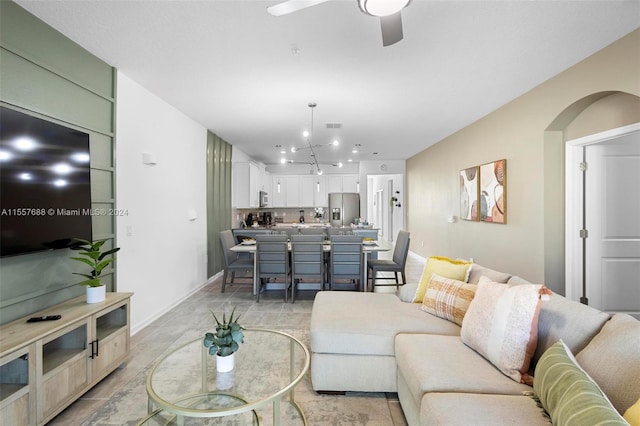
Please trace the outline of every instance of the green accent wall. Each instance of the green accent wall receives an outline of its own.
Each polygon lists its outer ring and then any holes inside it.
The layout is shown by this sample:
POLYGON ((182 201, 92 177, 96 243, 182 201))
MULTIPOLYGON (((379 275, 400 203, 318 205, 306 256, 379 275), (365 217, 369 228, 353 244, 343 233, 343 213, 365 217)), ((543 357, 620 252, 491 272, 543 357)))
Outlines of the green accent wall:
MULTIPOLYGON (((69 127, 83 131, 90 134, 92 208, 115 208, 115 116, 116 70, 29 13, 13 2, 2 0, 0 4, 0 103, 4 106, 69 127)), ((83 269, 70 259, 70 250, 57 250, 0 259, 0 323, 4 323, 85 293, 83 287, 76 285, 82 279, 71 273, 83 269)), ((109 239, 107 246, 114 247, 116 230, 115 216, 93 216, 93 239, 109 239)), ((116 291, 115 268, 103 271, 103 279, 108 291, 116 291)))
POLYGON ((219 235, 222 230, 231 229, 231 181, 232 159, 232 146, 208 130, 207 135, 207 229, 208 263, 207 276, 211 277, 224 268, 224 262, 219 235))

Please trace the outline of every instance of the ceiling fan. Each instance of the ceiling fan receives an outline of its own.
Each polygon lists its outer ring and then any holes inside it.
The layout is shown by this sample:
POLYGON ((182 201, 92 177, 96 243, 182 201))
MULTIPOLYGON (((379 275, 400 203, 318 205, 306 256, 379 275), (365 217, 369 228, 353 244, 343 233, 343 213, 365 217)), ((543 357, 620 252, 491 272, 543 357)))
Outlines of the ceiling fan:
MULTIPOLYGON (((389 46, 403 39, 403 34, 401 12, 403 8, 407 7, 411 0, 357 0, 360 8, 363 13, 380 18, 383 46, 389 46)), ((279 16, 284 15, 322 3, 330 0, 288 0, 267 8, 268 13, 275 16, 279 16)))

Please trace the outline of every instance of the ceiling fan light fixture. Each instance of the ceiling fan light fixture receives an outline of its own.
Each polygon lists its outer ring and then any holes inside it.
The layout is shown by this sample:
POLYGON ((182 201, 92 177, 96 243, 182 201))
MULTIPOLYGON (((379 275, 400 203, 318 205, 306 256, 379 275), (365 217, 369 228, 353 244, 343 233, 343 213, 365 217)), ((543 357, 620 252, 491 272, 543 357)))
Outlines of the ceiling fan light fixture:
POLYGON ((409 4, 411 0, 358 0, 359 8, 365 13, 372 16, 380 17, 389 16, 399 12, 409 4))

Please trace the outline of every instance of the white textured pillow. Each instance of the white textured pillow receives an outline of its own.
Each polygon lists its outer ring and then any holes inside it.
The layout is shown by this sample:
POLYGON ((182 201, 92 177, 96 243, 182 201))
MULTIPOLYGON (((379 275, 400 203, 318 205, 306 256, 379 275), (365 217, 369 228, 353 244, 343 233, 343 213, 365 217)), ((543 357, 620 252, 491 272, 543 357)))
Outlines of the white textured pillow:
POLYGON ((537 346, 537 325, 540 306, 540 294, 548 292, 543 286, 533 284, 513 286, 493 282, 483 276, 479 281, 475 296, 464 317, 461 330, 461 338, 464 343, 482 355, 507 376, 518 382, 531 384, 531 378, 527 375, 529 364, 537 346))

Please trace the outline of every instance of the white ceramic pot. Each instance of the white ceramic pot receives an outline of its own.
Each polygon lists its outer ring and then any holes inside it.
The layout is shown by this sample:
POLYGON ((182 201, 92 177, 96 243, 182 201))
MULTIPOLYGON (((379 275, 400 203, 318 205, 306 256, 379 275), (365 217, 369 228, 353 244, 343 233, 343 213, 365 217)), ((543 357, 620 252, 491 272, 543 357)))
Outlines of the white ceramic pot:
POLYGON ((235 365, 235 352, 230 355, 226 356, 222 356, 216 355, 216 368, 217 372, 223 373, 228 372, 233 370, 235 365))
POLYGON ((106 297, 106 285, 102 285, 98 287, 94 287, 86 286, 86 303, 90 304, 94 303, 98 303, 104 301, 106 297))

